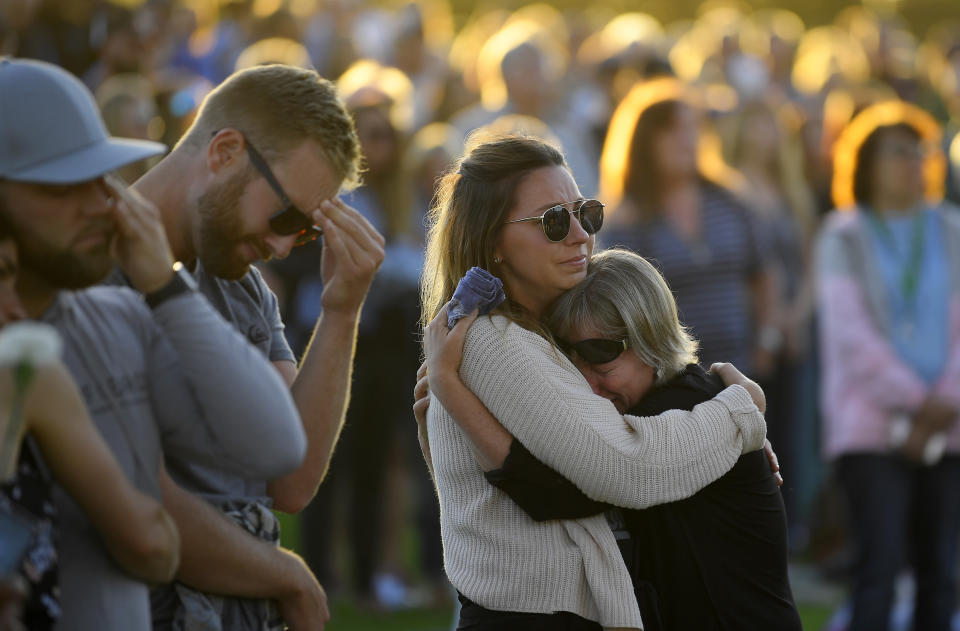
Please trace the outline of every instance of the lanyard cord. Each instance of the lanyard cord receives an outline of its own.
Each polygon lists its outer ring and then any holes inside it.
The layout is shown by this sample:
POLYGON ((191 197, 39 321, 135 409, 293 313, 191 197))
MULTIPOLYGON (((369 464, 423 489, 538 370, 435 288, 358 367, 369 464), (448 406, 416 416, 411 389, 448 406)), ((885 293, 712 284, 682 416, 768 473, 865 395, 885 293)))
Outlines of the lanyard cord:
MULTIPOLYGON (((923 254, 925 235, 925 226, 926 212, 920 212, 913 220, 910 247, 906 263, 901 270, 900 284, 906 303, 913 307, 918 287, 919 275, 923 254)), ((872 210, 867 210, 865 214, 886 248, 897 258, 897 248, 892 231, 886 221, 879 216, 872 210)))

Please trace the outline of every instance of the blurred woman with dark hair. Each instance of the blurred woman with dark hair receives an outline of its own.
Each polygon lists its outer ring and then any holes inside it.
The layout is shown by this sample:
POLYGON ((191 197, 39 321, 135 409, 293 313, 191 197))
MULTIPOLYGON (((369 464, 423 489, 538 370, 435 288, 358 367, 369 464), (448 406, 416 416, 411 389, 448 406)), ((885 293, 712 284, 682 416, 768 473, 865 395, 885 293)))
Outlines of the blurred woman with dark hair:
POLYGON ((845 129, 835 147, 833 193, 838 210, 826 220, 816 253, 823 374, 822 402, 825 427, 825 448, 849 501, 852 531, 857 547, 851 631, 887 629, 894 597, 894 581, 910 552, 917 583, 914 629, 947 631, 956 595, 956 549, 960 523, 960 427, 956 422, 960 398, 960 217, 941 202, 945 162, 937 150, 941 131, 930 114, 898 100, 865 108, 845 129))
POLYGON ((664 78, 642 83, 633 88, 615 111, 607 135, 601 161, 601 192, 614 209, 604 245, 623 246, 654 261, 676 294, 681 320, 699 341, 704 365, 729 360, 747 373, 761 374, 772 367, 773 353, 779 349, 783 338, 773 320, 773 284, 767 261, 766 245, 753 215, 719 182, 724 169, 718 154, 712 163, 702 159, 708 146, 700 140, 697 112, 687 88, 676 79, 664 78))

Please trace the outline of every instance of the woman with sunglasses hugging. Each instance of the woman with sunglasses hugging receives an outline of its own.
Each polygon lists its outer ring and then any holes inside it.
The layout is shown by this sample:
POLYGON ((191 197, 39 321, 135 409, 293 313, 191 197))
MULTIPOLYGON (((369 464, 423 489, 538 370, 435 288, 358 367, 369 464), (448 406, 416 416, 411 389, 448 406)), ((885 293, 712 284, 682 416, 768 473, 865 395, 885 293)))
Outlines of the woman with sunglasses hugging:
MULTIPOLYGON (((674 411, 647 419, 623 414, 608 400, 593 393, 590 384, 556 346, 542 319, 550 303, 585 279, 596 232, 602 224, 603 204, 582 198, 560 152, 538 139, 508 137, 477 144, 442 181, 432 216, 422 288, 428 380, 434 401, 427 410, 425 423, 430 447, 424 451, 438 487, 446 572, 462 599, 460 629, 568 629, 641 628, 643 624, 629 573, 604 515, 536 522, 506 495, 487 481, 483 473, 502 467, 516 437, 534 456, 561 473, 592 499, 630 508, 642 508, 689 497, 727 472, 743 454, 762 448, 766 424, 746 389, 736 384, 691 411, 674 411), (445 306, 460 279, 473 265, 487 269, 503 281, 508 298, 487 317, 467 319, 448 331, 445 306)), ((414 410, 422 412, 426 400, 421 399, 414 410)), ((737 382, 749 383, 736 372, 737 382)))
MULTIPOLYGON (((632 577, 646 631, 672 630, 753 629, 800 630, 801 624, 788 581, 786 516, 777 481, 762 450, 744 454, 728 473, 687 499, 642 510, 619 509, 587 497, 577 487, 538 460, 516 440, 502 468, 486 473, 487 480, 505 492, 537 521, 582 518, 605 512, 632 577)), ((657 415, 672 409, 690 410, 720 393, 724 386, 718 375, 705 372, 697 363, 697 343, 679 322, 673 294, 658 271, 647 260, 627 250, 609 249, 592 257, 586 279, 562 296, 550 307, 546 320, 557 341, 597 394, 611 400, 618 411, 641 417, 657 415)))

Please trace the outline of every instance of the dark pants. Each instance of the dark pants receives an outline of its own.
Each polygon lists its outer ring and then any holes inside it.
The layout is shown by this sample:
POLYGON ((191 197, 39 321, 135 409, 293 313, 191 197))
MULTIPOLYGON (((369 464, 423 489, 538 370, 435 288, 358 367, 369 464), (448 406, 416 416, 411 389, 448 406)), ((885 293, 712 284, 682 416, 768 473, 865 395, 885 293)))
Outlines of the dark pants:
POLYGON ((301 515, 301 539, 305 558, 322 585, 331 586, 334 576, 332 564, 333 522, 331 516, 338 507, 335 501, 338 490, 347 487, 348 532, 354 589, 363 599, 372 595, 373 577, 382 561, 382 535, 387 486, 387 465, 390 452, 398 439, 406 446, 405 463, 414 473, 419 543, 422 569, 427 578, 436 579, 443 577, 438 504, 416 437, 416 426, 412 420, 413 390, 419 359, 419 345, 415 338, 417 306, 416 293, 395 296, 392 308, 381 308, 377 326, 361 334, 358 338, 351 396, 344 429, 332 459, 328 475, 314 499, 301 515))
POLYGON ((853 617, 848 631, 884 631, 888 629, 896 576, 906 561, 910 561, 915 571, 917 590, 915 608, 914 631, 949 631, 956 590, 957 537, 960 532, 960 456, 949 456, 933 467, 921 467, 909 464, 897 456, 864 454, 844 456, 837 461, 837 475, 848 499, 852 532, 857 548, 853 595, 853 617))
POLYGON ((460 618, 457 631, 601 631, 602 627, 597 623, 584 618, 570 612, 560 612, 549 614, 495 611, 487 609, 471 601, 461 594, 457 594, 461 604, 460 618))
POLYGON ((768 426, 767 435, 778 457, 779 463, 785 474, 785 484, 780 488, 790 527, 796 522, 798 500, 795 487, 804 475, 799 466, 800 428, 800 414, 802 410, 800 403, 803 372, 800 362, 779 359, 772 374, 760 382, 767 399, 766 417, 768 426))

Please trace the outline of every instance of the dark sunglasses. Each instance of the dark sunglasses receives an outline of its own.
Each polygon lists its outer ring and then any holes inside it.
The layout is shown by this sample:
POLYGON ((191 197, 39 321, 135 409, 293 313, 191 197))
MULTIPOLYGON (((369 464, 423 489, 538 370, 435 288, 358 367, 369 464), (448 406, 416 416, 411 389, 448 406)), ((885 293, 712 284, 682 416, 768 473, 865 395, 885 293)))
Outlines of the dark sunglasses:
POLYGON ((568 202, 550 207, 540 216, 518 219, 505 222, 506 224, 530 221, 540 221, 545 235, 552 242, 561 242, 568 236, 570 228, 570 215, 576 215, 585 232, 590 235, 596 234, 602 226, 604 214, 604 204, 593 199, 568 202))
POLYGON ((627 349, 628 343, 626 339, 620 340, 601 339, 597 338, 584 340, 573 343, 563 340, 559 341, 561 348, 569 354, 575 354, 589 364, 603 364, 613 361, 627 349))
POLYGON ((277 235, 282 236, 297 235, 293 246, 299 246, 311 242, 322 234, 322 229, 313 224, 312 220, 297 208, 287 195, 259 151, 247 140, 245 144, 252 164, 277 194, 284 205, 283 209, 273 215, 269 219, 270 230, 277 235))

